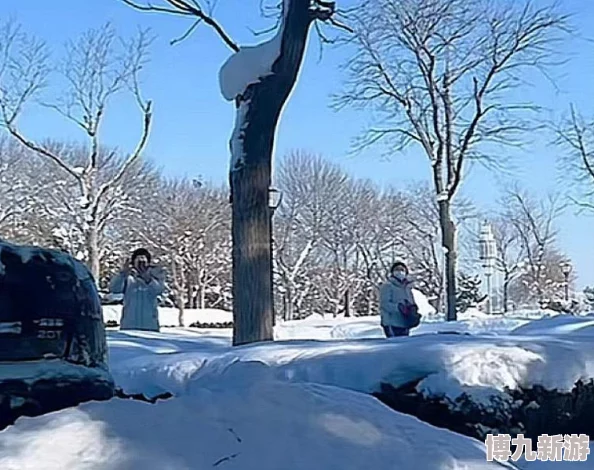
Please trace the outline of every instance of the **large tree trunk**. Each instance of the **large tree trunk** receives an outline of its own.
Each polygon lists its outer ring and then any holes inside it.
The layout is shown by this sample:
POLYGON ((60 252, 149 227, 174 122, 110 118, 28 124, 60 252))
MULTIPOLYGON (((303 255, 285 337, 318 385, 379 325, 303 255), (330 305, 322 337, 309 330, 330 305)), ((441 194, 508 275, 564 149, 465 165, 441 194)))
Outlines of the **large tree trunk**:
POLYGON ((276 128, 283 107, 296 81, 302 62, 308 34, 312 21, 308 0, 293 0, 284 4, 288 9, 284 14, 282 29, 282 42, 280 55, 273 65, 271 74, 248 87, 245 93, 236 99, 238 135, 234 135, 231 145, 241 156, 241 161, 236 161, 230 171, 230 179, 232 208, 233 268, 233 315, 234 321, 233 344, 237 345, 273 339, 273 300, 271 268, 271 211, 269 207, 269 192, 271 180, 271 164, 276 128))
POLYGON ((99 240, 99 235, 98 230, 96 226, 92 224, 88 227, 86 235, 86 244, 88 259, 88 266, 94 278, 98 286, 100 282, 100 263, 99 240))
POLYGON ((231 184, 233 197, 232 217, 233 257, 233 309, 234 325, 233 344, 236 345, 273 339, 272 310, 272 288, 270 272, 271 249, 270 242, 270 210, 268 206, 268 194, 270 183, 270 157, 272 150, 272 141, 269 148, 254 155, 256 161, 251 165, 246 164, 241 170, 233 172, 231 184))
POLYGON ((197 308, 202 309, 206 308, 205 307, 206 289, 204 284, 201 280, 198 286, 197 304, 197 308))
POLYGON ((451 217, 451 208, 450 201, 439 201, 440 223, 442 235, 442 245, 445 251, 445 263, 446 301, 446 321, 456 321, 457 317, 456 306, 456 289, 457 257, 456 234, 456 229, 451 217))

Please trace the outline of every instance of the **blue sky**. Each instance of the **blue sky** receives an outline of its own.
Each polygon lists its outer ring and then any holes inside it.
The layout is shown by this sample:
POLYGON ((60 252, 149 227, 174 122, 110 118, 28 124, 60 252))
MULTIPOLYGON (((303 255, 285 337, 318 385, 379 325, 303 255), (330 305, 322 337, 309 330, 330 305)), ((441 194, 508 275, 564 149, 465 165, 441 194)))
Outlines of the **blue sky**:
MULTIPOLYGON (((171 175, 201 176, 214 182, 225 181, 228 167, 228 139, 233 126, 234 112, 232 105, 223 100, 218 88, 218 70, 230 52, 210 29, 201 26, 187 41, 172 47, 168 41, 181 35, 189 24, 183 18, 153 14, 142 14, 127 7, 118 0, 61 0, 50 2, 35 0, 1 0, 0 17, 14 17, 29 31, 43 39, 59 54, 64 43, 88 29, 111 21, 121 34, 133 34, 139 26, 150 27, 157 38, 152 49, 151 61, 143 78, 143 94, 154 101, 154 123, 147 154, 171 175)), ((348 55, 346 50, 326 47, 320 61, 318 42, 312 38, 299 82, 282 117, 277 139, 276 154, 281 155, 293 149, 309 150, 342 164, 351 173, 385 184, 405 185, 428 179, 428 167, 424 158, 416 149, 386 161, 378 158, 379 150, 371 149, 356 157, 347 156, 352 137, 357 135, 369 120, 368 114, 348 110, 337 113, 329 108, 330 94, 341 88, 340 66, 348 55)), ((527 187, 542 194, 549 190, 563 189, 556 162, 557 149, 547 144, 547 136, 535 136, 534 142, 524 149, 512 152, 513 170, 511 175, 497 176, 481 168, 473 168, 463 186, 463 193, 485 208, 492 207, 502 183, 519 179, 527 187)), ((555 86, 542 77, 530 77, 531 87, 524 94, 550 110, 545 117, 560 116, 573 101, 586 112, 593 112, 591 86, 594 69, 594 45, 576 37, 564 44, 565 66, 555 72, 555 86)), ((580 285, 594 284, 594 247, 592 241, 594 218, 576 215, 570 212, 561 219, 561 246, 575 261, 580 285)), ((271 24, 259 15, 259 0, 220 0, 215 15, 240 45, 258 42, 249 29, 260 29, 271 24)), ((106 143, 128 149, 134 148, 140 129, 139 112, 127 101, 114 106, 107 118, 103 136, 106 143)), ((34 108, 28 111, 22 123, 26 131, 35 137, 82 138, 69 123, 46 111, 34 108)), ((594 4, 585 0, 562 0, 562 7, 575 14, 574 23, 580 35, 587 36, 594 21, 594 4)), ((353 0, 338 2, 349 6, 353 0)))

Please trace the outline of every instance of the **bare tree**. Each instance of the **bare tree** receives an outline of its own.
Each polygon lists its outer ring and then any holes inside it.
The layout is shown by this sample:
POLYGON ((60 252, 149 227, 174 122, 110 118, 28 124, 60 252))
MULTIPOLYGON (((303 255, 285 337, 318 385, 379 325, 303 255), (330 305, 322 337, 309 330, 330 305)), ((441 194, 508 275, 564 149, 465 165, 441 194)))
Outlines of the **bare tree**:
POLYGON ((352 212, 354 217, 355 239, 357 251, 354 263, 356 278, 356 295, 354 299, 359 306, 358 313, 373 314, 377 309, 379 299, 378 290, 381 283, 385 281, 385 277, 394 261, 399 258, 404 248, 404 242, 407 238, 406 225, 404 219, 407 209, 410 204, 409 199, 399 191, 391 188, 383 191, 365 180, 356 185, 359 189, 354 194, 352 212))
POLYGON ((47 240, 52 226, 56 226, 54 217, 44 217, 49 214, 46 203, 50 188, 61 182, 53 170, 38 162, 32 152, 8 136, 3 136, 0 146, 0 236, 24 244, 44 244, 47 240))
POLYGON ((337 181, 342 181, 341 171, 318 156, 296 151, 283 158, 277 172, 276 183, 283 195, 283 203, 276 215, 278 221, 275 232, 276 264, 282 297, 283 319, 292 320, 300 307, 304 297, 311 289, 311 285, 303 275, 309 266, 308 262, 320 247, 322 223, 328 210, 325 199, 326 189, 335 187, 337 181))
POLYGON ((586 119, 582 116, 572 106, 570 117, 557 129, 558 141, 566 151, 562 156, 563 180, 566 182, 569 175, 577 183, 573 201, 579 208, 590 211, 594 211, 594 122, 586 119))
POLYGON ((66 83, 63 94, 57 102, 43 104, 77 126, 85 135, 88 140, 85 161, 75 165, 57 151, 46 144, 28 138, 20 129, 18 120, 26 106, 41 97, 41 93, 46 87, 50 73, 54 69, 50 65, 47 48, 44 43, 28 36, 15 24, 8 22, 2 26, 2 34, 0 38, 0 108, 2 121, 9 133, 21 143, 40 157, 48 159, 76 184, 79 201, 75 210, 83 216, 87 261, 95 278, 99 278, 100 264, 99 239, 104 228, 106 199, 111 194, 120 191, 121 185, 127 174, 140 158, 148 140, 152 115, 150 101, 145 103, 140 93, 138 74, 146 62, 150 39, 146 31, 141 31, 136 38, 128 41, 120 39, 110 25, 85 33, 76 41, 67 44, 63 61, 56 68, 66 83), (108 180, 100 180, 99 169, 101 164, 100 153, 100 131, 110 104, 115 97, 129 90, 135 98, 143 115, 141 137, 134 151, 121 161, 117 170, 108 180))
POLYGON ((276 181, 283 194, 283 203, 276 217, 278 221, 275 238, 277 277, 285 319, 304 316, 304 309, 310 309, 319 313, 345 314, 372 313, 375 306, 375 290, 388 270, 390 250, 402 231, 398 226, 397 212, 402 208, 401 200, 392 191, 393 199, 385 198, 371 182, 351 178, 343 169, 320 156, 295 151, 282 160, 276 181), (395 202, 389 209, 387 202, 395 202))
POLYGON ((456 319, 456 262, 457 258, 456 227, 452 214, 451 206, 470 162, 477 161, 493 165, 499 164, 494 150, 499 144, 518 144, 524 132, 530 128, 524 112, 535 108, 533 104, 510 101, 518 95, 512 91, 522 84, 521 74, 529 69, 546 66, 551 53, 551 44, 567 20, 551 6, 537 6, 528 0, 510 3, 504 2, 453 0, 369 0, 364 3, 357 16, 356 25, 355 55, 346 66, 349 73, 345 92, 337 100, 338 107, 348 105, 375 110, 382 125, 369 129, 357 144, 358 149, 384 140, 389 156, 415 143, 430 161, 435 196, 439 206, 441 241, 446 256, 447 320, 456 319))
POLYGON ((507 190, 502 203, 504 208, 503 216, 510 222, 521 246, 518 250, 526 256, 520 271, 517 275, 523 287, 522 292, 524 299, 532 298, 541 303, 549 297, 552 288, 563 281, 559 265, 563 257, 559 252, 556 245, 558 231, 556 223, 564 208, 559 195, 550 195, 542 200, 516 186, 507 190))
POLYGON ((179 310, 179 325, 184 327, 184 311, 186 307, 206 308, 206 296, 217 288, 230 269, 230 217, 223 189, 203 184, 196 180, 182 179, 162 180, 157 197, 144 208, 150 216, 143 220, 141 225, 134 228, 134 236, 139 242, 149 246, 169 268, 170 291, 179 310))
POLYGON ((373 229, 369 222, 378 212, 368 209, 377 198, 378 191, 367 182, 353 180, 338 165, 333 164, 321 157, 303 152, 294 152, 283 160, 279 169, 278 184, 283 193, 283 205, 279 211, 279 223, 277 233, 277 264, 285 318, 292 318, 295 310, 299 310, 305 295, 316 293, 326 305, 317 309, 322 312, 330 311, 335 315, 342 311, 349 315, 358 295, 368 282, 364 277, 358 276, 358 267, 367 259, 370 269, 375 263, 364 241, 373 229), (323 275, 315 281, 311 278, 312 271, 329 273, 325 280, 323 275))
MULTIPOLYGON (((442 250, 440 240, 440 230, 439 205, 429 184, 409 188, 408 203, 404 206, 405 216, 405 222, 401 228, 404 232, 403 237, 404 241, 403 247, 417 281, 417 286, 425 293, 436 310, 441 312, 445 304, 444 291, 444 272, 442 250)), ((476 212, 473 204, 465 198, 459 197, 453 203, 452 211, 458 222, 458 229, 461 234, 465 236, 465 231, 459 230, 466 227, 468 222, 476 218, 476 212)), ((462 237, 463 242, 468 241, 462 237)), ((462 247, 466 246, 462 243, 462 247)))
POLYGON ((517 228, 518 224, 504 214, 495 219, 492 223, 494 237, 497 250, 496 257, 496 269, 501 272, 503 277, 502 288, 502 297, 503 309, 506 314, 509 311, 510 303, 510 289, 515 281, 521 277, 526 264, 527 251, 525 237, 522 237, 517 228))
POLYGON ((346 316, 350 315, 350 294, 357 279, 356 273, 357 257, 357 233, 358 223, 356 219, 355 210, 359 202, 357 200, 361 191, 360 182, 355 181, 343 172, 342 179, 334 188, 325 188, 326 214, 322 221, 321 241, 331 271, 331 282, 325 282, 319 285, 325 289, 325 295, 332 305, 332 312, 335 316, 342 310, 346 316))
POLYGON ((184 257, 184 266, 188 273, 188 303, 189 307, 205 308, 207 294, 211 294, 214 288, 220 284, 221 278, 225 278, 230 269, 231 244, 230 215, 227 204, 226 191, 222 188, 214 187, 193 182, 181 181, 176 184, 179 193, 188 195, 183 208, 187 222, 191 224, 187 230, 190 246, 184 257))
POLYGON ((30 190, 31 180, 30 166, 26 160, 28 156, 24 148, 4 135, 0 139, 0 234, 8 238, 16 239, 20 226, 20 218, 30 210, 34 201, 30 190))
MULTIPOLYGON (((82 260, 88 259, 86 236, 87 225, 84 212, 80 210, 80 196, 78 183, 49 159, 41 159, 32 151, 11 138, 5 147, 0 146, 0 161, 8 158, 11 165, 6 173, 0 170, 0 210, 9 217, 0 226, 0 235, 20 243, 40 245, 65 251, 82 260), (6 184, 1 183, 6 176, 6 184)), ((150 207, 150 200, 155 192, 158 175, 152 164, 139 159, 126 173, 117 188, 106 194, 99 209, 100 227, 97 242, 100 270, 97 282, 100 289, 106 289, 111 277, 119 268, 124 257, 129 255, 132 239, 127 231, 128 227, 141 224, 141 220, 150 217, 150 210, 143 211, 143 207, 150 207)), ((44 147, 59 155, 69 166, 82 167, 86 162, 87 150, 82 144, 44 141, 44 147)), ((98 156, 97 177, 98 185, 111 179, 119 170, 126 157, 100 147, 98 156)))
POLYGON ((184 37, 202 22, 213 28, 233 53, 219 73, 222 94, 226 99, 235 103, 236 120, 230 143, 232 157, 229 175, 232 207, 234 345, 273 339, 273 310, 271 220, 269 201, 273 147, 276 128, 283 108, 296 82, 301 66, 310 29, 317 20, 337 24, 336 2, 323 0, 283 0, 279 7, 280 13, 277 31, 273 38, 255 46, 239 47, 213 18, 211 13, 203 8, 198 0, 161 0, 160 6, 133 0, 122 0, 127 4, 139 10, 173 14, 192 19, 194 22, 184 37))
MULTIPOLYGON (((295 152, 283 159, 279 169, 277 184, 283 192, 283 203, 277 215, 276 247, 279 290, 286 318, 303 317, 305 308, 315 312, 347 315, 370 314, 377 312, 377 289, 394 261, 401 259, 408 263, 418 281, 417 287, 439 306, 443 278, 440 260, 438 212, 438 206, 429 188, 414 188, 408 193, 389 188, 382 190, 368 181, 351 177, 339 166, 321 157, 303 152, 295 152)), ((461 223, 474 216, 473 207, 463 199, 457 199, 454 211, 461 223)))
POLYGON ((443 304, 444 281, 440 241, 439 210, 430 188, 420 188, 410 195, 410 202, 406 209, 405 222, 402 227, 406 233, 403 246, 418 287, 424 291, 437 311, 441 311, 443 304))

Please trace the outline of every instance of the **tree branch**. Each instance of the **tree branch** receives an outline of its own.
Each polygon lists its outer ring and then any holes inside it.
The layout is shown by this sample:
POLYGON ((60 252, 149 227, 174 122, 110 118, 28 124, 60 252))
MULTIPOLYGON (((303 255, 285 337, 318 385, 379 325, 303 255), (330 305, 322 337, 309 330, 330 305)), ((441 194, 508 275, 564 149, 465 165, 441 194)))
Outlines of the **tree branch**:
POLYGON ((121 0, 127 5, 135 9, 146 12, 152 12, 172 14, 188 17, 196 17, 198 19, 180 39, 173 41, 176 43, 188 37, 198 25, 202 21, 209 26, 214 29, 217 34, 229 48, 235 52, 239 52, 239 47, 226 32, 220 24, 213 19, 210 15, 206 14, 197 2, 191 2, 184 0, 162 0, 172 6, 170 7, 155 6, 150 3, 143 4, 135 2, 131 0, 121 0))
POLYGON ((78 173, 56 154, 44 147, 35 143, 34 141, 26 139, 12 124, 7 124, 6 126, 10 134, 14 137, 26 147, 31 150, 40 155, 43 155, 51 160, 70 175, 74 177, 77 181, 81 181, 81 175, 78 173))
POLYGON ((113 186, 118 184, 125 175, 129 169, 141 156, 147 144, 152 120, 152 103, 150 100, 143 109, 144 118, 142 135, 135 150, 131 154, 113 178, 109 181, 101 186, 93 202, 93 212, 97 212, 102 198, 113 186))

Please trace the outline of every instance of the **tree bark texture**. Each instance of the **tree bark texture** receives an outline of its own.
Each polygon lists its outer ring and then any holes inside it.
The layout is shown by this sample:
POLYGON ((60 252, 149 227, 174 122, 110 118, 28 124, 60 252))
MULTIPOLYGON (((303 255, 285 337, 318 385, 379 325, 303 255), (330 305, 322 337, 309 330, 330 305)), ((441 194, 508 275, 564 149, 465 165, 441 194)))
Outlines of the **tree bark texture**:
POLYGON ((94 226, 90 226, 86 231, 86 239, 88 262, 89 267, 93 277, 98 284, 100 277, 100 259, 99 240, 99 236, 98 229, 94 226))
POLYGON ((232 206, 233 270, 233 315, 234 321, 233 344, 237 345, 273 339, 273 291, 271 271, 272 246, 271 241, 271 210, 269 206, 269 192, 271 181, 271 166, 276 129, 281 112, 296 82, 303 58, 312 19, 309 0, 294 0, 286 2, 282 28, 282 42, 280 54, 272 67, 272 73, 246 88, 245 93, 236 100, 236 107, 245 106, 245 114, 237 113, 239 119, 243 119, 239 138, 242 149, 242 160, 230 170, 230 181, 232 206))
POLYGON ((457 288, 456 283, 457 261, 456 227, 451 218, 451 205, 449 201, 439 201, 440 222, 442 235, 442 245, 445 251, 445 261, 446 303, 446 321, 456 321, 457 317, 456 306, 456 292, 457 288))

